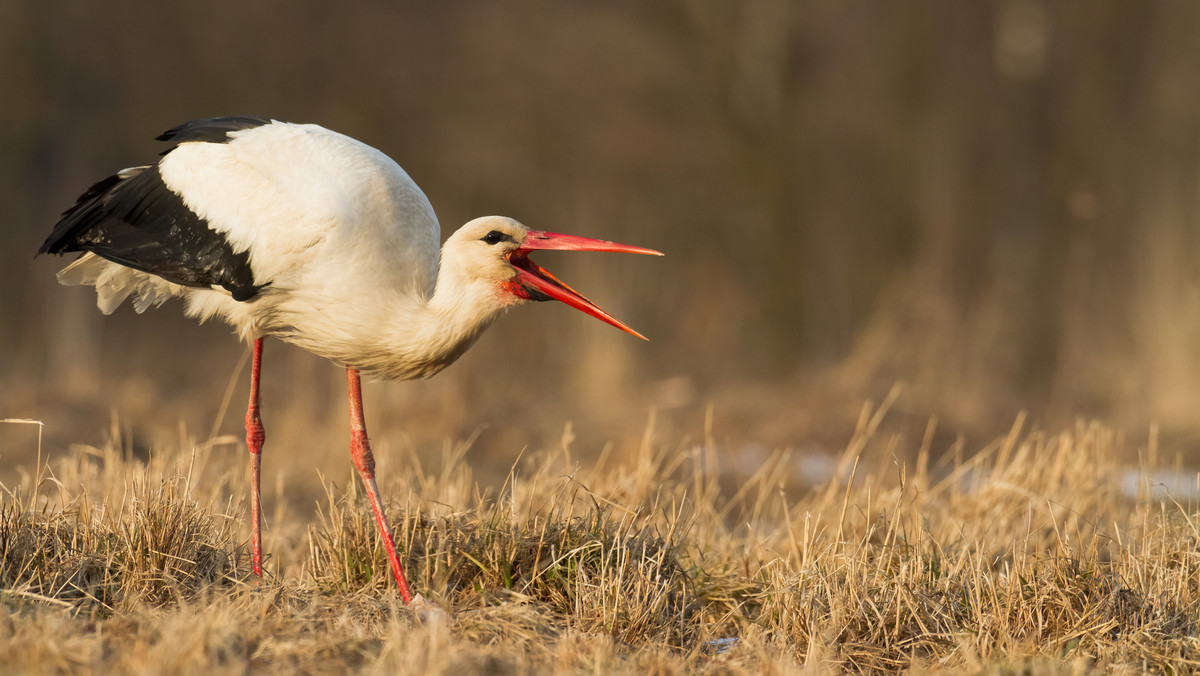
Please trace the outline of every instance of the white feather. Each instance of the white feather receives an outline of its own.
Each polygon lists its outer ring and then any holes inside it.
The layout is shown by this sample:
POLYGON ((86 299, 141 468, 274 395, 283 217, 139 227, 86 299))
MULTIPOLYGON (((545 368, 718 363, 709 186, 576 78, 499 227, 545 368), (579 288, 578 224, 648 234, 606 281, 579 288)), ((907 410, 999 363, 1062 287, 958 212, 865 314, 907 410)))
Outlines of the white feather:
POLYGON ((104 314, 111 314, 127 297, 134 296, 133 307, 138 314, 149 308, 158 306, 173 296, 180 295, 184 288, 156 276, 134 270, 112 262, 91 253, 86 253, 58 272, 57 278, 63 285, 91 285, 97 288, 97 305, 104 314))
POLYGON ((228 239, 236 254, 248 250, 256 280, 270 280, 286 286, 304 259, 333 258, 375 265, 379 284, 408 287, 420 293, 430 293, 435 279, 440 230, 434 211, 423 192, 397 164, 381 152, 354 139, 315 125, 297 125, 278 122, 233 133, 229 143, 184 143, 164 157, 158 168, 166 185, 182 197, 186 205, 228 239), (328 247, 325 253, 310 250, 323 244, 328 247))

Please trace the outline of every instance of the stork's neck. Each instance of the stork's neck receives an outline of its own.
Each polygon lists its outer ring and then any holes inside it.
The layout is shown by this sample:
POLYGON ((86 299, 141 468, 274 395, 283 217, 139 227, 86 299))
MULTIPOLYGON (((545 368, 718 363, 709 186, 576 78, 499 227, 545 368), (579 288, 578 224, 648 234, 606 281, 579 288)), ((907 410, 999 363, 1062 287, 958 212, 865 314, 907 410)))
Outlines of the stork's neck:
POLYGON ((432 292, 427 298, 391 315, 382 347, 391 353, 386 363, 372 369, 385 378, 405 379, 430 377, 457 360, 504 311, 509 306, 520 301, 514 297, 509 301, 494 282, 482 279, 450 261, 443 260, 432 292))

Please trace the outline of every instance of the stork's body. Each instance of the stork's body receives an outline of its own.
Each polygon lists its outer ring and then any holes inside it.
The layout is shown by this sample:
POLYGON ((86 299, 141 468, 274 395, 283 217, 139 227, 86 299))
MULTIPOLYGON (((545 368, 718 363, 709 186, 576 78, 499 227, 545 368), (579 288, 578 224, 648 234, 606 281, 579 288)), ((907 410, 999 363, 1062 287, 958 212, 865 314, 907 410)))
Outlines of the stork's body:
POLYGON ((263 336, 273 335, 347 367, 351 411, 352 457, 366 487, 403 597, 410 598, 379 497, 362 413, 359 372, 394 380, 430 377, 457 359, 506 308, 529 300, 558 300, 638 335, 528 259, 529 250, 561 249, 658 253, 647 249, 531 230, 511 219, 490 216, 469 222, 446 241, 439 261, 440 227, 427 197, 398 165, 375 148, 315 125, 294 125, 252 116, 199 120, 175 127, 158 138, 173 143, 157 164, 127 169, 94 185, 67 211, 41 249, 41 253, 85 252, 58 275, 62 283, 95 285, 100 309, 108 314, 130 297, 138 313, 175 296, 184 298, 186 313, 202 320, 218 316, 235 327, 242 338, 254 342, 250 405, 246 425, 252 477, 252 538, 255 572, 261 574, 258 473, 264 434, 258 411, 258 385, 263 336))

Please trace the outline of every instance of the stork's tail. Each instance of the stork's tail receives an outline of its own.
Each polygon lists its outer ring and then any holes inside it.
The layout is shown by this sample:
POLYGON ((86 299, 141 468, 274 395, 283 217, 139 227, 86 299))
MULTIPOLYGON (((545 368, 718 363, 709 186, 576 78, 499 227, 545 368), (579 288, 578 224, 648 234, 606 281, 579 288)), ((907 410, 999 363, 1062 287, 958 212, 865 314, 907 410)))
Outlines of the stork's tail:
POLYGON ((128 298, 133 296, 133 309, 140 314, 150 307, 156 307, 172 297, 180 294, 184 288, 159 277, 135 270, 107 260, 93 253, 86 253, 57 273, 58 281, 65 285, 93 285, 97 292, 97 306, 105 315, 110 314, 128 298))

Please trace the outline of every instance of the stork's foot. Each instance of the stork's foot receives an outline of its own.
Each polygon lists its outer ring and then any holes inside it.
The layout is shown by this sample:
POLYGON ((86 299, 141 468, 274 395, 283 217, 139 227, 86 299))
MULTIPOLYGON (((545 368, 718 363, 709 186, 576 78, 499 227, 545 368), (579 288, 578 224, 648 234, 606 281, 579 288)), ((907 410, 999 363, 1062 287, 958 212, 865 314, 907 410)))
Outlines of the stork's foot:
POLYGON ((426 599, 419 593, 413 596, 406 607, 413 612, 416 617, 424 624, 430 626, 446 626, 450 624, 451 616, 447 611, 430 601, 426 599))

